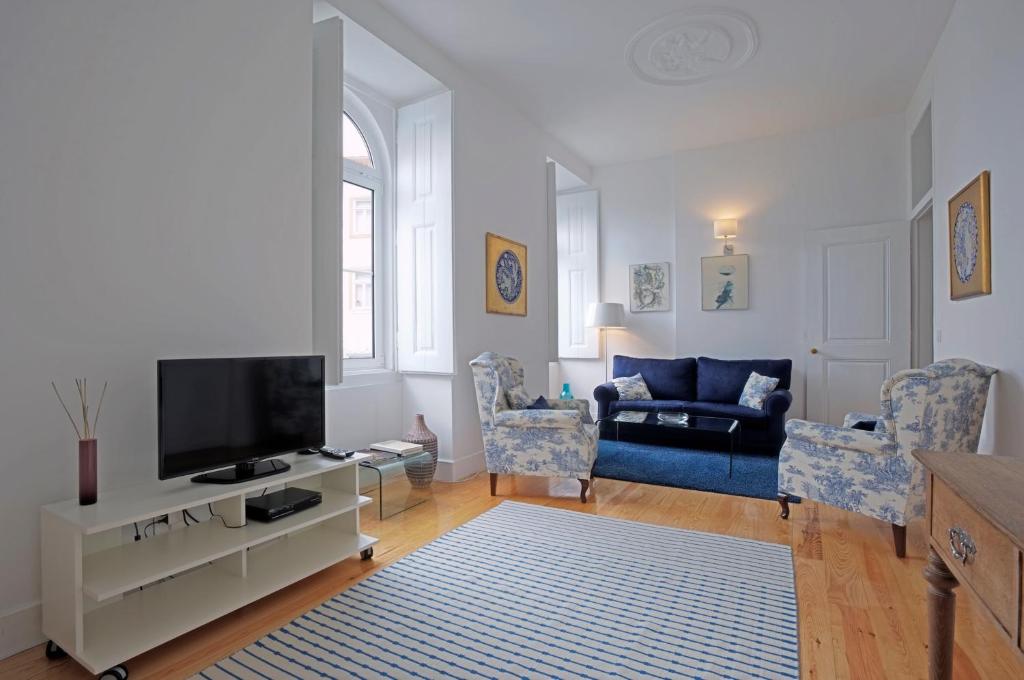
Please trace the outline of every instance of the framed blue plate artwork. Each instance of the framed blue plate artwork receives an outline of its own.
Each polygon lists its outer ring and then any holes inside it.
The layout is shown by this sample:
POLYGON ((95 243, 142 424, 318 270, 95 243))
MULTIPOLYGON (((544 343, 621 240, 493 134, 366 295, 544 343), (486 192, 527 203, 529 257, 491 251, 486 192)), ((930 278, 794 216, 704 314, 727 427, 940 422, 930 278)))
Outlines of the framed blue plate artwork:
POLYGON ((989 171, 984 171, 949 201, 950 299, 958 300, 991 293, 991 257, 989 199, 989 171))
POLYGON ((523 316, 527 316, 527 247, 522 244, 492 233, 486 233, 486 312, 523 316))

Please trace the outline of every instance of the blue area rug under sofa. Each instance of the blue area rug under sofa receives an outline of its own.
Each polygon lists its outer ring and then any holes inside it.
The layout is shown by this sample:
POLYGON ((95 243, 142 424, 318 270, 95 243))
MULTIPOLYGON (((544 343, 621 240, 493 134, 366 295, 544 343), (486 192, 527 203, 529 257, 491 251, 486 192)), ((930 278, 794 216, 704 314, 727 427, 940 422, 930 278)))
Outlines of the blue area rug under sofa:
POLYGON ((778 488, 778 457, 771 455, 737 453, 733 456, 733 476, 729 477, 729 453, 665 447, 637 443, 600 440, 597 459, 593 469, 593 476, 636 482, 765 499, 776 499, 778 488))

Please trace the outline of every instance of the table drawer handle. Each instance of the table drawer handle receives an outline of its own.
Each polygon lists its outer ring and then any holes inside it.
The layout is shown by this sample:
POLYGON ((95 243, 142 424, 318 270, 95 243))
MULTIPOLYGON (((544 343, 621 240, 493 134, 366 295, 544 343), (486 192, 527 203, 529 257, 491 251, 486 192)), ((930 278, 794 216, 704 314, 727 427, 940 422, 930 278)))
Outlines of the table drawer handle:
POLYGON ((950 547, 953 557, 965 565, 973 559, 977 552, 977 548, 967 531, 960 527, 954 527, 949 529, 949 533, 950 547))

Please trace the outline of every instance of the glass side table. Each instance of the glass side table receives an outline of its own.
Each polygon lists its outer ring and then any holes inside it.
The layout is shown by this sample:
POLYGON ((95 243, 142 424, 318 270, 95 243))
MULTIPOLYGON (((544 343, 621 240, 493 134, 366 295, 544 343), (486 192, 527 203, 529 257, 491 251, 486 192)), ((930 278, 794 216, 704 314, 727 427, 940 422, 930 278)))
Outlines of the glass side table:
POLYGON ((379 510, 379 518, 383 520, 423 503, 432 496, 431 487, 415 487, 411 485, 405 472, 406 463, 421 463, 430 460, 430 453, 426 451, 403 456, 376 451, 362 450, 358 452, 373 456, 373 458, 360 462, 360 493, 376 498, 379 510))

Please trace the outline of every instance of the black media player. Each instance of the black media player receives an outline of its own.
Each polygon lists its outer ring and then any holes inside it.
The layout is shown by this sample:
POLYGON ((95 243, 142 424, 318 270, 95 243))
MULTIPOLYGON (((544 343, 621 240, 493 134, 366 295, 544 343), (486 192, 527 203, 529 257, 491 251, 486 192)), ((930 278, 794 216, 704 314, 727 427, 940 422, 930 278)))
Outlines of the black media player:
POLYGON ((246 518, 261 522, 270 522, 296 513, 320 504, 322 500, 322 496, 320 492, 291 487, 281 490, 246 499, 246 518))

